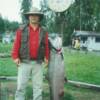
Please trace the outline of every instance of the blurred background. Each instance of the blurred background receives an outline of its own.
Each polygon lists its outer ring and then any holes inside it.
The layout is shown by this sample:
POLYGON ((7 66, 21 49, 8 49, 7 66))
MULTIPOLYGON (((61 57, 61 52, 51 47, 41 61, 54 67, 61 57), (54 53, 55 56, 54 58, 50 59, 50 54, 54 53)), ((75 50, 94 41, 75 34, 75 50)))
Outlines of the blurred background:
MULTIPOLYGON (((14 100, 14 95, 16 88, 16 84, 17 68, 15 64, 13 62, 11 58, 11 53, 13 42, 15 38, 16 30, 22 25, 26 23, 26 21, 23 15, 23 13, 24 13, 30 10, 34 6, 40 9, 45 15, 44 20, 40 23, 48 29, 49 34, 57 33, 62 35, 63 41, 64 54, 65 70, 65 77, 75 82, 80 82, 88 84, 94 84, 96 88, 92 89, 82 88, 78 83, 76 86, 72 86, 69 82, 67 84, 65 81, 65 93, 64 100, 100 100, 100 47, 100 0, 72 0, 72 2, 69 8, 63 12, 60 12, 62 13, 52 11, 48 6, 48 1, 46 0, 0 0, 0 100, 14 100)), ((43 91, 44 100, 48 100, 49 96, 48 81, 44 79, 44 93, 43 91)), ((26 96, 26 100, 31 100, 32 98, 32 93, 31 82, 29 82, 29 87, 28 85, 26 96)))

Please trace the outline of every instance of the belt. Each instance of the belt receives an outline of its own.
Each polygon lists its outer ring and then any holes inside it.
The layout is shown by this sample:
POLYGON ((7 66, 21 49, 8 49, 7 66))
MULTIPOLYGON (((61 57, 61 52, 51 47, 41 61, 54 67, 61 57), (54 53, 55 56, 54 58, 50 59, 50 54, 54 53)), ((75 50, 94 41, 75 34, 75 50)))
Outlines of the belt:
POLYGON ((35 60, 36 61, 38 59, 34 58, 30 58, 29 60, 35 60))

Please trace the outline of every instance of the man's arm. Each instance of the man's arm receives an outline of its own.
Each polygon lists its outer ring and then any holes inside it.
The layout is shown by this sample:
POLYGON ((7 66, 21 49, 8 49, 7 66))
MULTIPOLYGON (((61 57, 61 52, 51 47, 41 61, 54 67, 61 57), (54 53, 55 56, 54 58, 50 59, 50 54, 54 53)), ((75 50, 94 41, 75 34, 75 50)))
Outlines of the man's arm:
POLYGON ((48 38, 48 33, 46 33, 45 44, 45 61, 48 65, 49 56, 50 56, 49 44, 48 41, 49 43, 48 38))
POLYGON ((19 55, 19 51, 21 43, 21 30, 17 30, 16 32, 16 36, 13 44, 12 53, 12 57, 14 61, 17 65, 20 63, 19 55))

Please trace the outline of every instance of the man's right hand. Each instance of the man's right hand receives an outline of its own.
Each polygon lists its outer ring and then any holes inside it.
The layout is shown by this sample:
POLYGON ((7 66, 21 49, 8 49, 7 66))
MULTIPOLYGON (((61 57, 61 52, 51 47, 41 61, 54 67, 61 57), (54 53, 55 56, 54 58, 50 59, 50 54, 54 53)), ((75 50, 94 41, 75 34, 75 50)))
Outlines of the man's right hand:
POLYGON ((15 64, 18 66, 19 66, 21 62, 19 58, 18 58, 14 60, 15 64))

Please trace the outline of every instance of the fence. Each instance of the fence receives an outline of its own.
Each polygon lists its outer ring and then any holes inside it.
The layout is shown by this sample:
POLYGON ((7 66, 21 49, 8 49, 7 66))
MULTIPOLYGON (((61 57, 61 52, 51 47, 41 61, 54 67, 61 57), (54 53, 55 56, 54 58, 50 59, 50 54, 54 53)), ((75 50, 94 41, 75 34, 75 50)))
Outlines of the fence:
MULTIPOLYGON (((14 100, 15 91, 16 85, 16 78, 14 77, 6 77, 2 76, 1 78, 0 76, 0 100, 14 100)), ((1 59, 6 58, 12 57, 8 54, 0 53, 0 57, 1 59)))
MULTIPOLYGON (((2 76, 4 77, 0 77, 0 100, 14 100, 16 88, 16 79, 18 78, 14 77, 8 77, 2 76)), ((28 86, 26 90, 28 91, 26 91, 25 100, 31 100, 32 98, 32 87, 30 86, 28 86)), ((31 83, 30 81, 29 83, 31 83)))
POLYGON ((1 78, 0 79, 0 100, 14 100, 15 90, 15 82, 10 80, 6 81, 5 79, 1 78))

